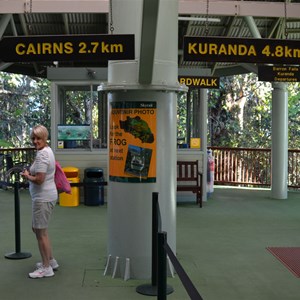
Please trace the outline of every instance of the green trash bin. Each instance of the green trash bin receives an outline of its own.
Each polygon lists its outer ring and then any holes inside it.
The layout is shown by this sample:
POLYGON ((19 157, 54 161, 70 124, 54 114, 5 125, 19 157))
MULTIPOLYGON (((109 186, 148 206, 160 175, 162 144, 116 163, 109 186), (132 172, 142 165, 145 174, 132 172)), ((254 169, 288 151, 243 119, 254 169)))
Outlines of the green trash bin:
POLYGON ((103 169, 101 168, 96 167, 93 167, 85 169, 84 174, 84 204, 88 206, 96 206, 103 205, 104 203, 104 186, 102 185, 96 185, 96 183, 104 182, 104 178, 103 169), (88 185, 88 183, 92 183, 95 185, 88 185))

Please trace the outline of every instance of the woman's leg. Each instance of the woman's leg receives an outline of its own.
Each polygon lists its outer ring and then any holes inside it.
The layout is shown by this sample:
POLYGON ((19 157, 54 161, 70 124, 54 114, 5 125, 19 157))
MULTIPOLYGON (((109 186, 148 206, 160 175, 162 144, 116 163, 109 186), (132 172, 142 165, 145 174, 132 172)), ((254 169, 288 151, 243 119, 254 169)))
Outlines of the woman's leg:
POLYGON ((44 267, 49 267, 49 260, 53 258, 51 245, 47 229, 34 229, 38 243, 38 245, 44 267))

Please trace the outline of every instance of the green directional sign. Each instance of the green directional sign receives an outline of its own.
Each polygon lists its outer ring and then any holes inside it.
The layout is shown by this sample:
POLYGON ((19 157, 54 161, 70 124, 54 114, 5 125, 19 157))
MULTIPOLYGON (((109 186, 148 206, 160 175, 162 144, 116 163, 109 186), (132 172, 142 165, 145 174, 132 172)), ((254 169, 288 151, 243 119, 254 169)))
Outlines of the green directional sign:
POLYGON ((5 62, 27 62, 50 61, 97 61, 120 60, 127 60, 135 58, 134 48, 134 35, 116 35, 100 34, 98 35, 69 35, 47 36, 10 37, 4 37, 0 42, 0 59, 5 62))
POLYGON ((300 54, 300 40, 294 40, 264 39, 213 37, 198 37, 184 36, 184 60, 187 61, 220 62, 233 62, 256 63, 292 64, 299 64, 300 54))

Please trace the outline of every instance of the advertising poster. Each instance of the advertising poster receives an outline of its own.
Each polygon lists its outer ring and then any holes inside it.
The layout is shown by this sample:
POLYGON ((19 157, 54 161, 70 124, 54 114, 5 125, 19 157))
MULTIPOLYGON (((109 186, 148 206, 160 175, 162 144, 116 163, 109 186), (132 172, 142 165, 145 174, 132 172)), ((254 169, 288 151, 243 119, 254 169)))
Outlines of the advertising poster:
POLYGON ((156 102, 144 102, 114 102, 110 104, 109 144, 109 177, 111 181, 137 183, 144 182, 156 182, 156 102))

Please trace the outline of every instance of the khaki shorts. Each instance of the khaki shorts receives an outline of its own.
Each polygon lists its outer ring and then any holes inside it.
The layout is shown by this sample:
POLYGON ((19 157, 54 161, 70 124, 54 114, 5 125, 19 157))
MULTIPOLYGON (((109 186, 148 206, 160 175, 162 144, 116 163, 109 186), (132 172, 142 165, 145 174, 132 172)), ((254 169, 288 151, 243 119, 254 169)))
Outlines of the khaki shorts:
POLYGON ((56 201, 48 202, 39 202, 33 201, 32 204, 32 227, 38 229, 43 229, 48 228, 49 221, 56 203, 56 201))

